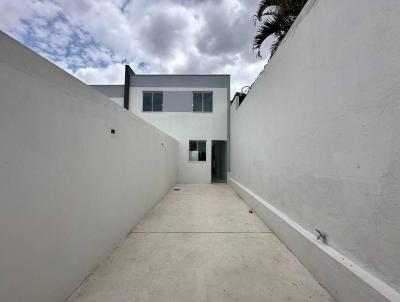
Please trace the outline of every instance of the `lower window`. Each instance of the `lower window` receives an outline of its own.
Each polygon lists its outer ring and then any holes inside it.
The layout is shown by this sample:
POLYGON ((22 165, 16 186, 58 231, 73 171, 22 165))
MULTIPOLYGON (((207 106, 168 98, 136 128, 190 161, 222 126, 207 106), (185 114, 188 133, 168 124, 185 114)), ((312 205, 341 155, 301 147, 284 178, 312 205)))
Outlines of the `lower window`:
POLYGON ((189 143, 189 161, 206 161, 206 141, 204 140, 190 140, 189 143))

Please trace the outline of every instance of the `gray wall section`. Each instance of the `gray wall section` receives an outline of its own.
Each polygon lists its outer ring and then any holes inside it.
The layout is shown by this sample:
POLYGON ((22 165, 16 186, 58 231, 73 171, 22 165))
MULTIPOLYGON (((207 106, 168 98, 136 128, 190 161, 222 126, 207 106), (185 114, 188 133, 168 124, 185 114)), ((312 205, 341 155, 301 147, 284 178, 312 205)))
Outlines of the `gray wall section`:
POLYGON ((177 142, 173 139, 124 109, 111 102, 105 97, 34 53, 4 34, 0 33, 0 269, 0 301, 15 302, 51 302, 64 301, 68 296, 103 258, 108 255, 130 230, 163 196, 175 184, 177 173, 177 142), (115 135, 110 134, 111 127, 117 131, 115 135))
POLYGON ((112 101, 122 107, 124 107, 124 86, 122 85, 89 85, 101 93, 106 96, 112 101))
POLYGON ((163 94, 163 111, 166 112, 192 112, 193 110, 192 106, 193 98, 193 92, 189 91, 164 91, 163 94))
MULTIPOLYGON (((203 88, 207 87, 212 88, 225 88, 229 89, 230 81, 230 75, 134 75, 131 79, 131 87, 196 87, 203 88)), ((229 90, 228 93, 229 96, 229 90)))
MULTIPOLYGON (((400 291, 400 79, 400 28, 399 24, 400 6, 398 0, 374 1, 353 0, 325 1, 310 1, 283 43, 269 63, 240 107, 231 106, 231 177, 242 185, 262 198, 311 233, 317 228, 327 233, 328 245, 396 290, 400 291)), ((300 240, 287 240, 280 227, 273 229, 291 249, 340 301, 379 301, 369 297, 367 287, 351 282, 340 285, 343 275, 328 274, 332 269, 327 261, 314 263, 316 258, 300 240)))
POLYGON ((123 98, 124 96, 124 85, 89 85, 101 93, 110 98, 123 98))

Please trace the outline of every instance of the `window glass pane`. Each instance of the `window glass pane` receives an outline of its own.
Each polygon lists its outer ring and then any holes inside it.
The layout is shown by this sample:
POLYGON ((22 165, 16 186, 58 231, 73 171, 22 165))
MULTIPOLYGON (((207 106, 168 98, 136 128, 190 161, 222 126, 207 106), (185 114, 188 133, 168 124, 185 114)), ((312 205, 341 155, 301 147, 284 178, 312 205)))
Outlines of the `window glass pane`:
POLYGON ((144 92, 143 95, 143 111, 152 111, 152 93, 150 92, 144 92))
POLYGON ((203 111, 206 112, 212 112, 213 108, 213 100, 212 96, 213 96, 211 92, 207 92, 203 94, 203 111))
POLYGON ((190 151, 189 154, 189 160, 192 161, 196 161, 200 160, 198 158, 198 151, 190 151))
POLYGON ((189 141, 189 151, 197 151, 197 141, 189 141))
POLYGON ((153 95, 153 111, 163 111, 163 96, 162 92, 154 92, 153 95))
POLYGON ((202 93, 198 93, 197 92, 193 93, 193 112, 202 112, 202 93))
POLYGON ((198 141, 198 160, 201 161, 206 161, 206 141, 198 141))

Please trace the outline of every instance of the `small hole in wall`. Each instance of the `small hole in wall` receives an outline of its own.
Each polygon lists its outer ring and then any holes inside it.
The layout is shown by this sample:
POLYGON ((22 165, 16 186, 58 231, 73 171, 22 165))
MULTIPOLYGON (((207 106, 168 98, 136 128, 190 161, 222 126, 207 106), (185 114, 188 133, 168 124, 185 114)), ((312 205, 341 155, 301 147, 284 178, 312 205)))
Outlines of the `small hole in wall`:
POLYGON ((110 132, 112 133, 110 134, 115 134, 116 133, 115 129, 112 128, 110 132))

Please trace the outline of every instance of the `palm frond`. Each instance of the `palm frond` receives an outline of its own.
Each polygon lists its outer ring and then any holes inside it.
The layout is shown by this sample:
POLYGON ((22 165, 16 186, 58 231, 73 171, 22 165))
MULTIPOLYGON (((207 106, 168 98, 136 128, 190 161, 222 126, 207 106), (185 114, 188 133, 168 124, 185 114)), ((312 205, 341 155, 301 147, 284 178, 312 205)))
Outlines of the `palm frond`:
POLYGON ((287 0, 261 0, 258 6, 256 14, 255 13, 254 18, 257 22, 257 20, 261 22, 264 12, 266 9, 271 7, 272 6, 279 6, 283 3, 281 2, 285 2, 287 0))
POLYGON ((285 35, 278 36, 275 41, 271 44, 270 49, 270 58, 274 55, 277 50, 279 46, 283 40, 286 34, 285 32, 285 35))
POLYGON ((271 57, 275 53, 294 21, 301 11, 307 1, 308 0, 261 0, 256 13, 253 18, 254 25, 258 21, 262 23, 258 27, 257 32, 253 40, 253 51, 257 50, 256 56, 261 58, 261 53, 260 49, 262 44, 268 37, 273 36, 276 38, 270 48, 271 57))
POLYGON ((262 44, 268 37, 273 36, 279 41, 275 47, 276 49, 280 42, 283 38, 290 27, 292 23, 292 17, 285 14, 284 10, 278 9, 273 13, 266 19, 262 23, 259 27, 257 31, 256 35, 253 40, 253 50, 257 50, 256 56, 261 57, 260 49, 262 44))

